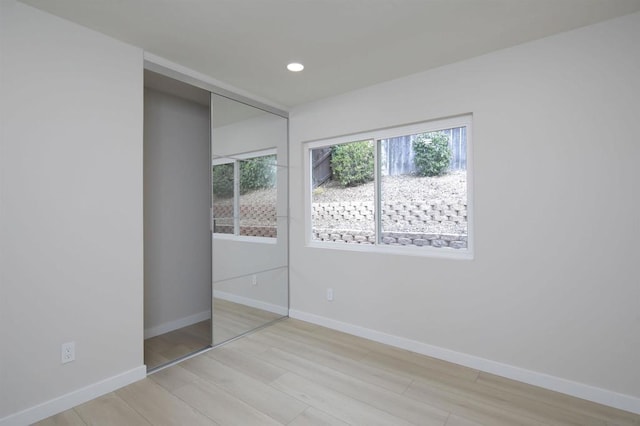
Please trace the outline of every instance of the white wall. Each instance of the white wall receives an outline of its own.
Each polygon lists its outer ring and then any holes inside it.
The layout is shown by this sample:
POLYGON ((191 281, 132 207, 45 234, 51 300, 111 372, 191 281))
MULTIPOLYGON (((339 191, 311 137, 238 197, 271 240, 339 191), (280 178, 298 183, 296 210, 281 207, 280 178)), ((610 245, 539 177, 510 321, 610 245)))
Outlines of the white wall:
POLYGON ((249 275, 242 275, 238 277, 215 282, 214 284, 213 297, 230 301, 285 316, 288 315, 288 271, 286 266, 278 268, 260 271, 255 271, 255 274, 249 275), (255 276, 255 285, 253 280, 255 276))
POLYGON ((11 0, 0 1, 1 54, 0 83, 1 148, 0 155, 0 269, 1 273, 0 304, 0 424, 25 424, 82 400, 80 388, 96 384, 82 395, 100 393, 144 376, 143 359, 143 299, 142 126, 143 110, 142 51, 11 0), (60 344, 75 340, 77 361, 61 366, 60 344))
POLYGON ((637 123, 640 116, 640 14, 636 14, 295 108, 290 114, 291 256, 291 303, 292 315, 412 347, 487 369, 640 412, 640 289, 638 274, 640 151, 637 123), (399 256, 304 247, 303 141, 473 112, 473 141, 475 193, 475 259, 471 261, 399 256), (325 287, 334 287, 335 301, 325 301, 325 287))
POLYGON ((145 88, 144 117, 144 203, 145 267, 144 272, 145 336, 150 337, 170 331, 210 317, 211 301, 211 248, 209 211, 210 207, 209 136, 209 108, 191 101, 145 88))

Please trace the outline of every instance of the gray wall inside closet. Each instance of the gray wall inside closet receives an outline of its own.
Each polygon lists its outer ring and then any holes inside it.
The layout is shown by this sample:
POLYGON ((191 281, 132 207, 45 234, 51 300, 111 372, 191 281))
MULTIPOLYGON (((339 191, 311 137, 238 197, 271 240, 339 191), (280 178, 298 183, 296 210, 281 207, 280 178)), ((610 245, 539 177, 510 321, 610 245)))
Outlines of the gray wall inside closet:
POLYGON ((169 94, 145 88, 144 145, 144 176, 145 310, 145 338, 183 323, 210 318, 211 300, 211 239, 209 230, 210 186, 209 170, 210 166, 210 119, 209 106, 169 94))

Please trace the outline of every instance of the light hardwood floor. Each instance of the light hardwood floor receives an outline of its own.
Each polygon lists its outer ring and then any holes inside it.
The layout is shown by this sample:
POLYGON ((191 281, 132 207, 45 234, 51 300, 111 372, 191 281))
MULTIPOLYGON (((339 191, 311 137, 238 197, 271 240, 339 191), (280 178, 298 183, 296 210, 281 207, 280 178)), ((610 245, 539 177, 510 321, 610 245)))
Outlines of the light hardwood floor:
MULTIPOLYGON (((212 339, 211 320, 207 320, 166 333, 161 335, 146 339, 144 343, 144 362, 150 370, 203 349, 211 345, 212 339)), ((281 315, 244 305, 220 299, 214 297, 213 322, 213 341, 215 345, 222 343, 281 318, 281 315)))
POLYGON ((216 345, 224 342, 269 323, 282 317, 282 315, 225 300, 218 298, 214 298, 213 301, 213 340, 216 345))
POLYGON ((515 425, 640 425, 640 416, 502 378, 295 320, 287 319, 151 375, 146 379, 42 421, 39 425, 244 425, 438 425, 442 426, 515 425))
POLYGON ((207 320, 188 326, 157 336, 150 338, 144 340, 144 361, 149 370, 207 347, 211 345, 211 320, 207 320))

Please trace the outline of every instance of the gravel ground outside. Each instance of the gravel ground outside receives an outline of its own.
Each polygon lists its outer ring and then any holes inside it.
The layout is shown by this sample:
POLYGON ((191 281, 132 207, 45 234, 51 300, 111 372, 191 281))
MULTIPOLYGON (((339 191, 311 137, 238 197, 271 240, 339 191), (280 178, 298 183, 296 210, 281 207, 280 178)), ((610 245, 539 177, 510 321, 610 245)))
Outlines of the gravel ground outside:
MULTIPOLYGON (((452 199, 461 198, 466 199, 467 188, 465 171, 455 171, 442 176, 432 177, 421 177, 409 175, 391 176, 384 176, 382 180, 382 189, 383 199, 395 200, 418 201, 452 199)), ((374 183, 370 182, 359 186, 344 188, 334 181, 330 181, 313 190, 313 202, 325 203, 330 202, 337 202, 345 200, 358 201, 372 201, 374 190, 374 183)))
MULTIPOLYGON (((465 171, 455 171, 442 176, 432 177, 421 177, 408 175, 394 176, 384 176, 382 184, 383 197, 396 200, 417 201, 452 199, 460 198, 466 199, 467 185, 465 171)), ((359 186, 345 188, 333 181, 329 181, 314 189, 312 202, 319 203, 337 202, 346 200, 355 201, 372 201, 374 191, 374 183, 370 182, 359 186)), ((241 203, 252 204, 274 203, 276 189, 254 191, 241 196, 241 203)), ((228 200, 219 200, 219 202, 232 202, 228 200)))

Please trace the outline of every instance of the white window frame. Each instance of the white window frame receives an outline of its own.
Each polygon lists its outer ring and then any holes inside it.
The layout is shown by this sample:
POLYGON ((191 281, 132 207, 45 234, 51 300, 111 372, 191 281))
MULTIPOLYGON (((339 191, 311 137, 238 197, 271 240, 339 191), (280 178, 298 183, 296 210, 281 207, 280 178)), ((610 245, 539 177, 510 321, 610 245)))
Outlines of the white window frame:
MULTIPOLYGON (((240 172, 239 161, 260 157, 272 155, 276 155, 276 164, 277 162, 277 148, 271 148, 263 150, 236 154, 230 156, 212 158, 212 167, 217 165, 228 164, 233 164, 234 170, 234 179, 233 214, 234 234, 212 232, 213 239, 222 240, 230 240, 248 242, 252 242, 268 244, 276 244, 278 239, 277 234, 275 238, 260 236, 246 236, 240 235, 239 210, 240 212, 240 172)), ((276 189, 278 179, 276 174, 276 189)), ((214 219, 212 214, 212 220, 214 219)))
POLYGON ((305 245, 312 248, 345 250, 350 251, 409 255, 428 257, 458 259, 474 259, 474 213, 473 190, 473 168, 472 113, 458 116, 433 120, 393 127, 374 130, 319 140, 308 141, 303 143, 305 191, 304 195, 305 203, 305 245), (466 127, 467 180, 467 248, 463 249, 387 245, 378 243, 380 232, 379 227, 380 203, 378 199, 380 187, 379 178, 378 147, 381 140, 409 135, 439 131, 458 127, 466 127), (374 221, 376 244, 361 244, 313 240, 312 203, 312 175, 311 160, 312 150, 347 143, 373 139, 375 148, 374 197, 373 201, 375 206, 374 221))

